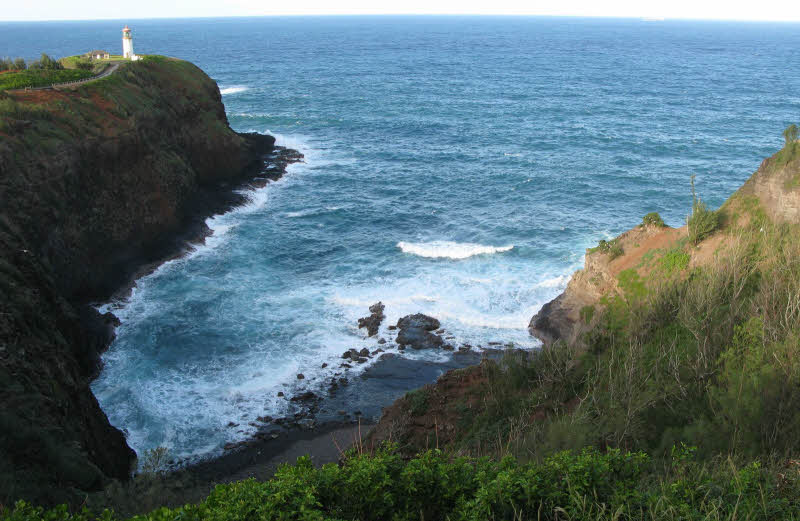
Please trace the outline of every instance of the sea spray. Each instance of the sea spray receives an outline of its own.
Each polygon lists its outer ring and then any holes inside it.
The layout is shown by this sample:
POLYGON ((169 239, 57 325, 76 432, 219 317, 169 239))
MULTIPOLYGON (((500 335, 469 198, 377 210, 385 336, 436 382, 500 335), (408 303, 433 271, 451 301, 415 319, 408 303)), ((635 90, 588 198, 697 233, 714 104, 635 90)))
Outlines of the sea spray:
POLYGON ((424 243, 415 243, 401 241, 397 245, 403 252, 430 258, 445 258, 457 260, 464 259, 477 255, 482 255, 506 252, 514 249, 513 245, 495 247, 471 243, 460 243, 448 241, 435 241, 424 243))

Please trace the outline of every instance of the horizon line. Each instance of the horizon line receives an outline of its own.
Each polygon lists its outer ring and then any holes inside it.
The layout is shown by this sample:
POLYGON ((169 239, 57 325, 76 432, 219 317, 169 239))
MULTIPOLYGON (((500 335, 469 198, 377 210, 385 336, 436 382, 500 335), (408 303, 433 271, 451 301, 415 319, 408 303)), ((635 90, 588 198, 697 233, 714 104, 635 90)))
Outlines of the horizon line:
POLYGON ((0 23, 39 23, 72 22, 133 21, 168 20, 203 20, 226 19, 273 18, 323 18, 346 17, 469 17, 504 18, 562 18, 585 19, 614 20, 637 20, 651 23, 680 21, 689 22, 732 22, 755 23, 800 23, 800 19, 781 20, 775 19, 715 18, 669 17, 645 16, 599 15, 558 14, 500 13, 399 13, 341 13, 305 14, 269 14, 235 15, 183 16, 168 16, 121 18, 114 17, 100 18, 29 19, 5 20, 0 20, 0 23))

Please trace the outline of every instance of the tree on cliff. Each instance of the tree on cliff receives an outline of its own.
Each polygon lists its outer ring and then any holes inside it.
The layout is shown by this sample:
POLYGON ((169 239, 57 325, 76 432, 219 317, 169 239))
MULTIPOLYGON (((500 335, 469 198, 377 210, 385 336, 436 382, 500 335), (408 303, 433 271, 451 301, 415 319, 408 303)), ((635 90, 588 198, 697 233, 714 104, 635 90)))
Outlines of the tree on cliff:
POLYGON ((24 70, 27 66, 23 58, 17 58, 12 60, 11 58, 0 58, 0 71, 13 70, 24 70))
POLYGON ((783 135, 785 139, 786 145, 789 145, 797 141, 798 137, 798 126, 795 124, 791 124, 784 130, 783 135))
POLYGON ((40 59, 30 64, 28 68, 30 69, 53 70, 60 70, 64 67, 56 60, 52 58, 48 55, 42 52, 40 59))

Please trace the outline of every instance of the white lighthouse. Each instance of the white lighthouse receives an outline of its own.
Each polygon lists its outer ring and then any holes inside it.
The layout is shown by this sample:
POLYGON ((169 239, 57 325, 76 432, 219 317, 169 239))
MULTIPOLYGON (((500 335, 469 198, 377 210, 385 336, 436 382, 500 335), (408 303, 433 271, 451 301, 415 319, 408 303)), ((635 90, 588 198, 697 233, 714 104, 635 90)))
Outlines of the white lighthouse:
POLYGON ((130 28, 126 25, 122 30, 123 36, 122 35, 123 51, 123 57, 134 61, 139 58, 134 54, 133 47, 132 37, 130 28))

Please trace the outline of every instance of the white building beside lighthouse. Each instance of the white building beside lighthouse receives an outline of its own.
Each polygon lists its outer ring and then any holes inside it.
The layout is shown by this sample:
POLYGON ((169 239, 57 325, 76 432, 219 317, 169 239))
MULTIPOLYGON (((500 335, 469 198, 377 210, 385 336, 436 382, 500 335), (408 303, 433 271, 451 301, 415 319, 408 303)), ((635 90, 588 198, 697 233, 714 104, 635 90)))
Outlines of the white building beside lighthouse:
POLYGON ((133 51, 133 44, 132 40, 131 29, 126 25, 122 30, 123 56, 125 59, 129 59, 136 62, 139 58, 133 51))

